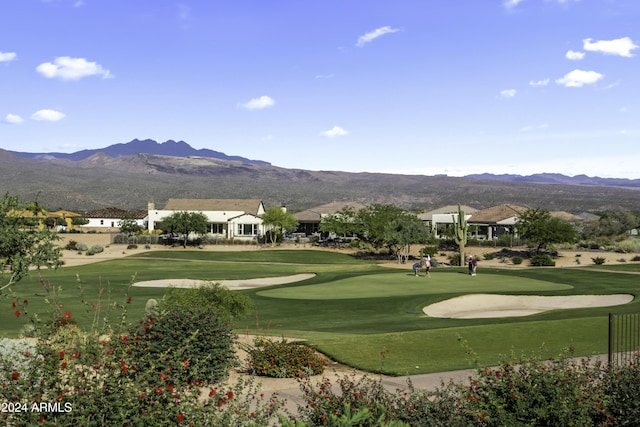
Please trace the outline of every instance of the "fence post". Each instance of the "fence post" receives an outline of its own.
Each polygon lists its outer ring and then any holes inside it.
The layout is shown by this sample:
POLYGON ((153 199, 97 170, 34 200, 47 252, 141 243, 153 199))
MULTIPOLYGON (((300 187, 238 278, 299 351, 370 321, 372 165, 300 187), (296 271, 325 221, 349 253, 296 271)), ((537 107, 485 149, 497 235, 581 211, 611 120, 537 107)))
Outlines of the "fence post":
POLYGON ((613 313, 609 313, 608 318, 608 367, 611 368, 613 363, 613 344, 614 338, 613 340, 614 328, 614 315, 613 313))

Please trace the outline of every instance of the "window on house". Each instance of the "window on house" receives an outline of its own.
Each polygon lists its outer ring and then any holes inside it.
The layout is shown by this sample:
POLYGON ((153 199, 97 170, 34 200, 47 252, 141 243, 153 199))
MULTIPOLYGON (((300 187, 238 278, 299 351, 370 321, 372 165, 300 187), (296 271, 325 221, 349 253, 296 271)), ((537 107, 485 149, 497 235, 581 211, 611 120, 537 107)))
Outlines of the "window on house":
POLYGON ((258 224, 238 224, 238 233, 236 233, 240 236, 250 236, 257 235, 258 233, 258 224))
POLYGON ((223 224, 219 223, 213 223, 215 224, 211 224, 211 233, 214 234, 224 234, 224 229, 223 224))
POLYGON ((100 225, 104 225, 104 220, 100 220, 100 225))

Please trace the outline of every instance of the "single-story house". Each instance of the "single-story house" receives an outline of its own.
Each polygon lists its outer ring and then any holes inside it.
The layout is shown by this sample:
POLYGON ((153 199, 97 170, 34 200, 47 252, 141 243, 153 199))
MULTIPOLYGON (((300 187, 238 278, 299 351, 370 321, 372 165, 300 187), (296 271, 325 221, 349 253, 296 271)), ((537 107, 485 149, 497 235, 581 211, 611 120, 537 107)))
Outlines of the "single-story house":
POLYGON ((294 216, 299 223, 298 229, 295 231, 298 233, 303 233, 308 236, 319 233, 319 226, 323 217, 334 214, 346 207, 352 207, 356 212, 365 207, 365 205, 354 202, 334 202, 336 201, 329 203, 305 210, 294 214, 294 216))
POLYGON ((263 203, 260 199, 169 199, 163 209, 156 209, 154 202, 148 202, 148 222, 147 227, 150 232, 157 229, 163 219, 177 212, 191 212, 202 213, 207 217, 209 224, 208 234, 228 239, 254 239, 265 234, 265 228, 261 218, 265 211, 263 203))
MULTIPOLYGON (((435 237, 439 238, 445 231, 448 227, 452 227, 454 222, 457 221, 458 215, 458 205, 449 205, 417 215, 434 233, 435 237)), ((466 205, 460 205, 460 209, 464 212, 465 219, 468 220, 477 209, 466 205)))
POLYGON ((520 214, 528 209, 527 208, 515 205, 505 204, 481 210, 474 212, 468 220, 469 227, 472 236, 489 240, 497 239, 504 234, 514 230, 514 226, 517 222, 520 214))
POLYGON ((124 218, 133 218, 140 227, 145 227, 147 219, 147 210, 142 210, 130 211, 114 207, 110 207, 83 213, 80 215, 90 221, 86 224, 81 226, 82 229, 90 229, 104 231, 119 231, 120 221, 124 218))

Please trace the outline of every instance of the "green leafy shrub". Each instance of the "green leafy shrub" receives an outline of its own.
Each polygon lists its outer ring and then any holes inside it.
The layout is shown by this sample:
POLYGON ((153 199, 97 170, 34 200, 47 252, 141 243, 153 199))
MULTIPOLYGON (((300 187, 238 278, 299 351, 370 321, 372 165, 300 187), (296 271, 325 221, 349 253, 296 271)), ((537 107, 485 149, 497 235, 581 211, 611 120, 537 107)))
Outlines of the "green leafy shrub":
POLYGON ((602 265, 606 262, 606 258, 602 257, 591 257, 592 260, 595 265, 602 265))
POLYGON ((84 243, 80 242, 77 242, 75 248, 78 251, 83 252, 88 250, 88 245, 84 243))
POLYGON ((455 253, 449 257, 450 265, 453 266, 461 266, 460 254, 459 253, 455 253))
POLYGON ((535 255, 531 257, 530 261, 530 265, 535 266, 555 266, 555 262, 551 257, 550 255, 546 254, 541 254, 539 255, 535 255))
POLYGON ((129 250, 133 250, 138 248, 138 245, 136 244, 129 244, 126 249, 129 250))
POLYGON ((631 258, 631 261, 636 262, 640 261, 640 256, 633 256, 635 257, 631 258))
POLYGON ((438 252, 438 248, 435 246, 426 246, 420 249, 420 254, 423 256, 429 255, 430 257, 434 257, 438 252))
POLYGON ((168 307, 176 310, 192 308, 197 308, 206 311, 210 311, 230 321, 244 316, 252 310, 254 306, 252 300, 248 297, 240 293, 231 291, 217 283, 210 282, 196 288, 182 289, 172 287, 168 288, 161 302, 162 307, 168 307))
POLYGON ((639 242, 634 239, 628 239, 616 243, 616 248, 614 249, 618 252, 627 253, 632 253, 637 252, 639 251, 639 247, 638 243, 639 242))
POLYGON ((65 246, 65 249, 68 250, 78 250, 76 246, 77 244, 77 242, 73 240, 69 240, 65 246))
POLYGON ((283 338, 279 341, 275 341, 262 337, 257 337, 254 341, 254 346, 248 349, 249 359, 249 365, 252 371, 257 375, 277 378, 290 378, 308 375, 314 375, 321 374, 324 370, 325 364, 321 357, 310 347, 304 344, 293 342, 288 342, 283 338))
POLYGON ((522 264, 523 260, 522 257, 519 256, 515 256, 511 258, 511 260, 514 265, 518 265, 522 264))
POLYGON ((491 253, 485 253, 483 256, 484 260, 493 260, 495 258, 495 254, 491 253))

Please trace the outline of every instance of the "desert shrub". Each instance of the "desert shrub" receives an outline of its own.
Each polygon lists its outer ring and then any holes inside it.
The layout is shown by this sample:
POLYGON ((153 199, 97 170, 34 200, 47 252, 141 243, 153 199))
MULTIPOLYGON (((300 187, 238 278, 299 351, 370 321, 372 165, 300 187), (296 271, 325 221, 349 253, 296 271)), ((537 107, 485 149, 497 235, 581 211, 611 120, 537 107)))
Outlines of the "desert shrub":
POLYGON ((638 252, 639 248, 639 246, 636 240, 627 239, 619 242, 616 245, 616 251, 624 253, 631 253, 638 252))
POLYGON ((138 245, 136 244, 129 244, 126 249, 129 250, 133 250, 138 248, 138 245))
POLYGON ((100 253, 104 251, 104 246, 103 246, 99 244, 95 244, 91 246, 90 250, 94 253, 100 253))
POLYGON ((603 410, 607 409, 616 426, 629 426, 636 425, 640 417, 640 401, 637 397, 640 393, 640 359, 637 355, 626 365, 612 369, 608 374, 605 391, 610 400, 608 408, 603 408, 603 410))
POLYGON ((605 263, 606 262, 606 258, 602 257, 591 257, 592 260, 595 265, 601 265, 605 263))
POLYGON ((79 251, 83 252, 88 250, 88 245, 84 243, 79 242, 77 243, 76 244, 76 250, 79 251))
POLYGON ((640 261, 640 256, 633 256, 635 257, 631 258, 631 261, 637 262, 640 261))
POLYGON ((435 246, 426 246, 422 248, 421 248, 419 253, 423 256, 430 255, 428 256, 434 257, 438 252, 438 248, 435 246))
POLYGON ((196 307, 174 307, 164 307, 156 317, 147 317, 136 325, 131 326, 128 333, 119 337, 122 341, 128 343, 126 364, 135 366, 136 371, 145 371, 154 372, 158 375, 164 374, 176 383, 204 384, 218 381, 226 377, 229 369, 239 364, 234 351, 235 336, 227 319, 220 317, 214 311, 196 307))
POLYGON ((77 246, 76 248, 77 242, 73 240, 69 240, 65 246, 65 249, 68 250, 77 250, 77 246))
POLYGON ((508 360, 504 361, 496 368, 486 368, 478 370, 478 375, 462 391, 462 399, 466 404, 462 412, 467 417, 469 425, 518 426, 591 426, 600 425, 606 421, 607 417, 603 412, 608 400, 605 389, 602 385, 602 366, 596 363, 592 366, 589 361, 571 361, 566 354, 557 359, 542 360, 534 357, 529 359, 518 358, 513 362, 508 360))
POLYGON ((254 373, 258 375, 277 378, 291 378, 307 375, 316 375, 321 374, 324 370, 325 364, 321 357, 310 347, 304 344, 293 342, 288 342, 283 337, 280 341, 276 341, 262 337, 257 337, 254 341, 254 346, 247 349, 249 356, 249 366, 254 373))
POLYGON ((240 293, 231 291, 217 283, 209 283, 195 288, 186 289, 168 288, 161 302, 161 306, 176 310, 194 308, 212 312, 228 320, 233 320, 241 317, 250 312, 253 308, 253 303, 251 299, 245 295, 240 293))
POLYGON ((119 233, 121 234, 116 234, 113 238, 113 243, 116 244, 122 244, 126 243, 127 237, 127 235, 125 234, 119 233))
POLYGON ((550 255, 546 254, 541 254, 539 255, 535 255, 531 257, 530 261, 530 265, 535 266, 555 266, 555 262, 551 257, 550 255))
POLYGON ((451 266, 459 266, 463 265, 461 263, 460 254, 458 253, 456 253, 448 257, 451 266))
POLYGON ((523 261, 522 257, 518 256, 515 256, 511 258, 512 263, 515 265, 520 265, 523 261))
POLYGON ((149 244, 145 244, 144 248, 147 249, 151 249, 151 246, 149 244))
POLYGON ((485 253, 483 256, 484 259, 487 260, 493 260, 495 258, 495 254, 491 253, 485 253))

